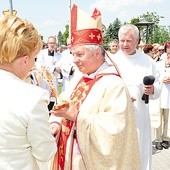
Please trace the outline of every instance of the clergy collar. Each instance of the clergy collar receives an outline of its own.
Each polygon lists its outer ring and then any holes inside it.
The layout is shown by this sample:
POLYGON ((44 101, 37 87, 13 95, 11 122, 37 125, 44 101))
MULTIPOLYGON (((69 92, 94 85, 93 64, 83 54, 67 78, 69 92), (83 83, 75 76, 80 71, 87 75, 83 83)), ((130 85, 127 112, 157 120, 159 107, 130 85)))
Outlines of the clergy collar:
POLYGON ((48 55, 50 56, 54 56, 54 51, 52 51, 48 50, 48 55))

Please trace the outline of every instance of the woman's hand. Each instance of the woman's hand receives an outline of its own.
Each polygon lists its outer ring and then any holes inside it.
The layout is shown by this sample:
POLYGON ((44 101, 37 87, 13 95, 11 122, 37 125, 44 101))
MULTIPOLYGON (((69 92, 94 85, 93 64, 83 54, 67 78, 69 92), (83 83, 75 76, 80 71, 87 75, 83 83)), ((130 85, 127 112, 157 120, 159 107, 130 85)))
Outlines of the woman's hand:
POLYGON ((55 136, 60 132, 61 128, 61 124, 56 122, 52 122, 51 124, 50 122, 50 126, 53 136, 55 136))

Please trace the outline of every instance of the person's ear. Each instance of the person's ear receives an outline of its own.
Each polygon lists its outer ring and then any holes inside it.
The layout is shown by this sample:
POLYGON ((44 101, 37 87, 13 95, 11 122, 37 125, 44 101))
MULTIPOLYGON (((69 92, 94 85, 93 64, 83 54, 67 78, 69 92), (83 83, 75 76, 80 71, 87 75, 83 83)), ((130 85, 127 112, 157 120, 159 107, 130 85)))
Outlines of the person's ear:
POLYGON ((97 55, 95 56, 99 56, 101 52, 99 46, 96 50, 95 54, 97 55))
POLYGON ((23 55, 25 56, 21 56, 19 59, 19 62, 20 66, 25 67, 27 64, 29 57, 28 55, 23 55))

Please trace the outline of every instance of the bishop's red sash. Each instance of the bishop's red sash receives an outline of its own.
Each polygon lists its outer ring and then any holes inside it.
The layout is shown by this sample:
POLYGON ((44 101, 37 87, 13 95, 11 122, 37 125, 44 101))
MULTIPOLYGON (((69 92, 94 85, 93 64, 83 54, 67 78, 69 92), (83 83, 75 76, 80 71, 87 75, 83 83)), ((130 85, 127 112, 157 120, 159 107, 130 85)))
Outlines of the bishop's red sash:
MULTIPOLYGON (((64 170, 65 158, 66 151, 67 141, 70 135, 70 133, 73 127, 73 125, 75 122, 69 120, 63 119, 61 125, 62 123, 62 126, 58 142, 58 147, 57 158, 54 159, 56 159, 53 163, 53 170, 64 170)), ((97 76, 93 79, 85 77, 82 78, 77 85, 71 95, 70 100, 72 100, 75 104, 78 110, 79 110, 79 108, 88 94, 95 82, 96 82, 105 75, 111 75, 109 74, 102 74, 97 76)), ((112 75, 115 73, 111 73, 112 75)), ((114 74, 118 76, 120 75, 114 74)))

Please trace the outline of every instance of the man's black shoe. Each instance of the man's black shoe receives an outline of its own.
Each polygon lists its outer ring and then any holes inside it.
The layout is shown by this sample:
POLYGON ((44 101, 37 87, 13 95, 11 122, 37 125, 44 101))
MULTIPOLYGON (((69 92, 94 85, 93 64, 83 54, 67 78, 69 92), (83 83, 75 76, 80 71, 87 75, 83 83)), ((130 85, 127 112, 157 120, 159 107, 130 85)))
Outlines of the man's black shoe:
POLYGON ((164 141, 163 140, 162 145, 164 149, 168 149, 170 146, 169 145, 169 141, 164 141))
POLYGON ((162 142, 157 142, 156 141, 155 146, 157 150, 162 150, 163 149, 162 142))

